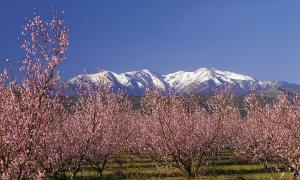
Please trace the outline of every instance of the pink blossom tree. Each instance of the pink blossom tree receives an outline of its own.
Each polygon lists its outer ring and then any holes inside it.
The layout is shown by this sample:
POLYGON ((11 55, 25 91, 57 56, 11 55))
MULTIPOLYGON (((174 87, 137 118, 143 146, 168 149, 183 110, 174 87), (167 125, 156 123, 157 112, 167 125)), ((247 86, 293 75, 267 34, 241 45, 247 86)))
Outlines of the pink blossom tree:
POLYGON ((296 179, 299 179, 300 161, 300 146, 299 139, 300 135, 299 130, 300 125, 299 122, 299 109, 300 101, 299 96, 290 96, 281 92, 272 103, 263 102, 262 99, 253 95, 248 96, 245 101, 249 108, 247 117, 240 123, 241 133, 237 136, 236 151, 238 154, 249 160, 260 162, 266 165, 276 162, 287 166, 294 174, 296 179))
POLYGON ((97 171, 99 176, 103 176, 103 170, 106 168, 109 158, 114 158, 129 150, 134 131, 132 129, 134 121, 133 120, 132 106, 125 94, 119 93, 114 93, 108 88, 98 87, 87 80, 79 82, 80 88, 78 98, 73 110, 74 114, 71 115, 71 119, 68 121, 66 130, 69 132, 72 150, 71 155, 73 153, 71 167, 73 173, 72 178, 81 170, 83 164, 88 164, 97 171))
POLYGON ((253 94, 246 97, 244 101, 245 103, 247 113, 246 117, 242 119, 238 123, 239 129, 236 134, 236 138, 235 151, 238 155, 244 159, 256 162, 259 162, 265 165, 266 167, 271 164, 274 160, 274 155, 272 146, 274 145, 274 128, 270 120, 271 115, 273 110, 272 105, 267 103, 264 99, 253 94))
POLYGON ((141 121, 142 125, 141 135, 140 135, 144 142, 144 151, 150 154, 154 158, 158 160, 163 159, 165 163, 180 169, 190 177, 196 176, 199 172, 202 163, 206 161, 208 157, 216 153, 224 145, 226 132, 225 133, 227 120, 231 118, 239 118, 239 110, 233 105, 232 96, 218 95, 213 97, 208 101, 206 109, 200 106, 196 97, 194 96, 185 96, 187 97, 173 95, 167 96, 163 96, 156 92, 146 96, 142 102, 145 113, 144 117, 141 121))
POLYGON ((9 82, 5 85, 1 94, 1 98, 5 98, 1 105, 2 116, 5 115, 1 120, 2 133, 1 134, 5 149, 3 152, 9 152, 9 154, 0 156, 5 156, 1 170, 3 179, 22 179, 26 177, 33 177, 37 174, 43 173, 43 171, 37 162, 37 156, 42 153, 40 147, 47 135, 45 130, 52 122, 56 120, 55 113, 60 107, 60 96, 57 89, 57 85, 60 77, 57 73, 57 67, 65 58, 66 49, 69 41, 68 30, 65 25, 64 19, 58 16, 53 7, 52 21, 48 22, 44 21, 38 13, 34 13, 33 19, 30 19, 25 23, 21 39, 23 42, 22 47, 25 51, 25 55, 21 69, 24 74, 24 78, 20 84, 13 81, 9 82))
POLYGON ((275 155, 280 158, 282 163, 286 164, 293 173, 296 179, 300 179, 300 134, 299 130, 300 126, 300 96, 298 95, 294 96, 290 96, 286 94, 280 94, 277 98, 272 108, 271 112, 269 116, 269 122, 272 126, 272 130, 274 137, 272 144, 272 148, 275 155))

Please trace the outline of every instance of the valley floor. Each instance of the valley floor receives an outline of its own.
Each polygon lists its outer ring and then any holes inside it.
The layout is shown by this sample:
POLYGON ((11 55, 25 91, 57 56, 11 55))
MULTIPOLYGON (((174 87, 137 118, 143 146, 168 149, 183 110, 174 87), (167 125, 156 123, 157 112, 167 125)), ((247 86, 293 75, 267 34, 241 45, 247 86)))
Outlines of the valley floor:
MULTIPOLYGON (((223 151, 219 157, 213 158, 209 161, 211 161, 210 165, 206 167, 203 171, 202 176, 195 178, 198 179, 202 179, 206 180, 215 179, 228 180, 257 179, 293 179, 292 174, 287 172, 282 173, 278 173, 275 168, 275 166, 266 168, 263 165, 244 161, 237 158, 231 153, 227 151, 223 151)), ((186 179, 184 175, 180 170, 173 168, 163 167, 159 167, 148 158, 150 157, 142 156, 129 155, 123 157, 118 160, 115 160, 115 162, 110 162, 107 168, 104 172, 104 177, 101 179, 167 179, 169 180, 186 179)), ((96 172, 90 166, 85 166, 84 170, 78 174, 77 179, 99 179, 96 172)))

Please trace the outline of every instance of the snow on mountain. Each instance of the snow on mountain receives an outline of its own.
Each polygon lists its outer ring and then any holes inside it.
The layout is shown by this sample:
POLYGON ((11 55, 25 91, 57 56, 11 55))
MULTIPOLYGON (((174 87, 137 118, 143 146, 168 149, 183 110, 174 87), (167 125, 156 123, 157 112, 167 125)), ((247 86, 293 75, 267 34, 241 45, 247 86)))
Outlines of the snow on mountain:
MULTIPOLYGON (((147 69, 122 73, 120 74, 109 71, 102 71, 98 73, 85 75, 94 83, 100 85, 109 85, 115 91, 124 91, 128 94, 137 96, 144 95, 147 89, 158 89, 163 92, 170 93, 187 93, 192 92, 205 95, 214 93, 212 92, 219 87, 230 86, 235 94, 249 94, 254 86, 258 91, 274 91, 274 89, 278 90, 299 91, 300 87, 299 85, 276 81, 275 82, 267 81, 261 81, 257 80, 252 77, 239 74, 227 71, 223 71, 212 68, 201 68, 192 72, 180 71, 164 75, 152 72, 147 69)), ((83 75, 78 75, 67 82, 74 89, 77 80, 83 77, 83 75)))
MULTIPOLYGON (((87 75, 90 80, 96 84, 103 85, 108 85, 112 87, 115 91, 121 90, 131 95, 143 95, 148 87, 148 89, 158 89, 161 91, 167 91, 168 89, 168 85, 164 80, 163 76, 159 74, 152 72, 147 69, 143 69, 145 70, 127 72, 119 74, 109 71, 102 71, 98 73, 94 74, 87 75)), ((68 81, 69 84, 75 84, 77 80, 83 77, 83 75, 78 75, 80 76, 75 77, 68 81)))
POLYGON ((227 71, 222 71, 214 69, 202 68, 199 69, 193 72, 188 72, 180 71, 173 73, 165 75, 165 81, 177 92, 185 92, 189 90, 193 90, 190 88, 196 88, 197 90, 197 86, 201 86, 203 84, 209 84, 212 88, 212 86, 215 87, 223 85, 233 85, 241 87, 245 86, 243 82, 256 82, 256 80, 255 79, 251 77, 238 74, 227 71))

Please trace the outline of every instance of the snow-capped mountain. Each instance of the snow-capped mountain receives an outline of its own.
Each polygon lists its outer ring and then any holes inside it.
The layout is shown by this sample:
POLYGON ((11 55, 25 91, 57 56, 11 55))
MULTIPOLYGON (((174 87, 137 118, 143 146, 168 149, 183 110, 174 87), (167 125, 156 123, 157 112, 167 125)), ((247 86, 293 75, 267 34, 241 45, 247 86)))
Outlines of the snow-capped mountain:
POLYGON ((71 89, 69 92, 73 92, 76 86, 76 82, 81 78, 85 76, 95 84, 108 86, 112 87, 114 91, 124 91, 129 95, 139 96, 144 95, 147 89, 159 89, 161 92, 181 94, 193 92, 203 95, 208 95, 213 93, 218 87, 230 86, 233 92, 242 95, 250 93, 254 87, 259 93, 273 93, 277 91, 284 90, 291 92, 295 92, 300 91, 300 85, 277 81, 263 81, 257 80, 252 77, 239 74, 227 71, 223 71, 212 68, 201 68, 192 72, 179 71, 174 73, 163 75, 152 72, 147 69, 136 71, 127 72, 119 74, 109 71, 102 71, 96 74, 80 75, 73 78, 68 81, 71 89))

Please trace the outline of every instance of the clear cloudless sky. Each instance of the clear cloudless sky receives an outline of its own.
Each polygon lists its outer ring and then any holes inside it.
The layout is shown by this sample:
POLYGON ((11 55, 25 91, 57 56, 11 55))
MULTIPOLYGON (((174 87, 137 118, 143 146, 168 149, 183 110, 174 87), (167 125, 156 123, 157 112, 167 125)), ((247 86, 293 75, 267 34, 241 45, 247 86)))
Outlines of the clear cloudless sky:
POLYGON ((294 0, 211 0, 56 0, 0 0, 0 68, 4 68, 4 58, 10 58, 16 67, 23 58, 23 52, 17 39, 21 31, 21 27, 24 22, 25 17, 32 17, 34 7, 45 17, 49 17, 50 12, 50 5, 54 2, 57 8, 65 11, 67 24, 70 28, 71 38, 66 61, 60 68, 64 79, 68 79, 85 71, 95 73, 100 69, 107 69, 117 72, 121 72, 146 68, 156 72, 164 74, 180 70, 193 71, 201 67, 214 67, 218 69, 231 71, 252 76, 258 79, 267 80, 282 80, 300 84, 300 0, 294 0))

